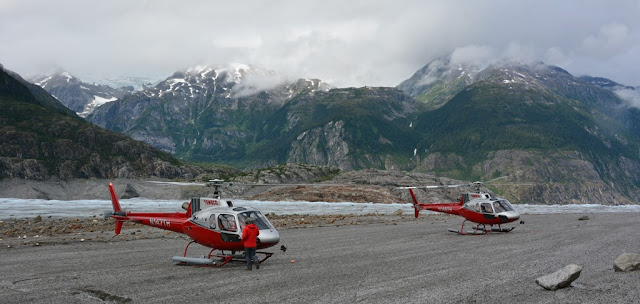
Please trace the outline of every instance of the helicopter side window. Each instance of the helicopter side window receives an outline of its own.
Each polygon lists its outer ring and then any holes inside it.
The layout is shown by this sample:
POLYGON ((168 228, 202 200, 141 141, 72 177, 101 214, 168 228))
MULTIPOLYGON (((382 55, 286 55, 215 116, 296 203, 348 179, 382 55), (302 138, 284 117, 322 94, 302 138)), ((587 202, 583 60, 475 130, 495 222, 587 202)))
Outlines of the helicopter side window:
POLYGON ((483 213, 493 213, 493 209, 489 203, 482 203, 481 205, 481 209, 483 213))
POLYGON ((222 214, 218 216, 218 224, 220 229, 224 231, 235 232, 237 232, 237 228, 235 218, 233 215, 227 214, 222 214))

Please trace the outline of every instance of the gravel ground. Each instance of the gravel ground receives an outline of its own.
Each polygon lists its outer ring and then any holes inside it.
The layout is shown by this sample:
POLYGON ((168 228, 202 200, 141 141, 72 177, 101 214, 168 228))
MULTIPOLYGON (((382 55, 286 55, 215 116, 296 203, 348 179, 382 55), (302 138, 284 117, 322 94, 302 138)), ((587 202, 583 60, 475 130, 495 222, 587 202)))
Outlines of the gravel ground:
MULTIPOLYGON (((411 216, 309 217, 270 217, 279 228, 282 243, 289 249, 283 253, 278 250, 259 270, 245 271, 243 264, 229 264, 221 268, 178 266, 171 261, 171 256, 181 255, 187 240, 184 236, 135 225, 126 226, 121 236, 112 239, 109 224, 100 219, 42 220, 37 222, 3 221, 0 254, 0 295, 3 303, 100 303, 104 302, 283 303, 470 303, 640 303, 640 271, 625 273, 613 272, 613 261, 623 252, 640 252, 640 213, 588 214, 589 220, 578 220, 582 214, 526 215, 521 219, 527 222, 509 233, 478 236, 462 236, 445 231, 460 226, 461 218, 444 215, 422 216, 414 221, 411 216), (583 266, 582 274, 570 287, 555 291, 547 291, 535 284, 535 279, 573 263, 583 266), (18 231, 7 232, 22 226, 36 231, 18 240, 18 231), (36 237, 38 225, 45 227, 45 231, 36 237), (47 227, 53 227, 55 231, 47 234, 47 227), (62 227, 69 231, 57 231, 62 227)), ((190 255, 207 254, 206 248, 193 244, 189 249, 190 255)))

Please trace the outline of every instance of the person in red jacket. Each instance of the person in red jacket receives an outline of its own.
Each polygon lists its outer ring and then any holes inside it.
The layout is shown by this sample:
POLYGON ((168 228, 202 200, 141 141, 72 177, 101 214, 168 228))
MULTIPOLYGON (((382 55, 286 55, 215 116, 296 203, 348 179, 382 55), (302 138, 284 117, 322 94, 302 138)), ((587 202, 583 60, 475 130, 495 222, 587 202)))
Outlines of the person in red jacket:
POLYGON ((242 232, 242 239, 244 244, 245 250, 245 255, 247 263, 247 270, 252 270, 252 265, 255 259, 256 269, 259 269, 259 262, 256 258, 257 238, 259 234, 259 230, 255 224, 252 218, 247 218, 245 222, 246 224, 242 232))

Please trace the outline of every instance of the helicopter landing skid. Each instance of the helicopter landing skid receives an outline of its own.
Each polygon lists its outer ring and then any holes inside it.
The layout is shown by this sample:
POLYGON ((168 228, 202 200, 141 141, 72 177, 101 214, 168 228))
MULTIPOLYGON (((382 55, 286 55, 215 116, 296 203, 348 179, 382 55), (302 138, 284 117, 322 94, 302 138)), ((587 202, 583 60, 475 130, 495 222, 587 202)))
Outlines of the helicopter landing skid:
MULTIPOLYGON (((258 263, 262 263, 273 255, 273 253, 269 252, 260 252, 256 251, 256 258, 258 258, 258 263)), ((230 261, 235 262, 239 262, 246 263, 246 257, 243 252, 243 254, 238 254, 226 255, 231 257, 230 261)), ((218 256, 226 256, 224 255, 215 255, 218 256)))
POLYGON ((488 232, 493 232, 506 233, 511 231, 516 227, 502 228, 499 223, 497 228, 493 228, 487 229, 486 225, 484 224, 480 224, 476 225, 475 229, 473 230, 464 231, 464 225, 466 221, 465 219, 462 224, 460 230, 454 229, 448 229, 448 231, 456 233, 463 235, 482 235, 490 233, 488 232))
MULTIPOLYGON (((185 248, 183 256, 175 256, 171 259, 175 262, 178 262, 178 265, 189 265, 209 267, 221 267, 230 262, 246 262, 245 255, 243 254, 236 254, 235 251, 231 251, 231 254, 226 254, 222 249, 219 254, 212 254, 216 250, 215 248, 211 249, 207 256, 195 257, 185 257, 189 246, 196 241, 190 241, 185 248)), ((256 256, 260 255, 264 256, 257 262, 262 263, 274 254, 270 252, 256 252, 256 256)))

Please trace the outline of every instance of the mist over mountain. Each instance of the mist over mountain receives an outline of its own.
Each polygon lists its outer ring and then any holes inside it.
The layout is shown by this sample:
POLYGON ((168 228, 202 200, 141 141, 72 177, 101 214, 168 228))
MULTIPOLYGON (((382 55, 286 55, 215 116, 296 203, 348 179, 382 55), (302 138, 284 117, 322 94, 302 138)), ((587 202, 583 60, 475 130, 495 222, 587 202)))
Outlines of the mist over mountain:
POLYGON ((580 78, 590 83, 603 88, 613 91, 620 98, 625 101, 631 106, 636 108, 640 108, 640 87, 635 87, 627 85, 623 85, 609 79, 598 77, 585 76, 581 76, 580 78))
POLYGON ((409 95, 426 104, 431 110, 440 107, 466 87, 476 81, 476 75, 481 71, 480 67, 473 63, 469 62, 452 60, 452 56, 445 56, 429 63, 415 73, 408 79, 399 84, 397 88, 409 95))

